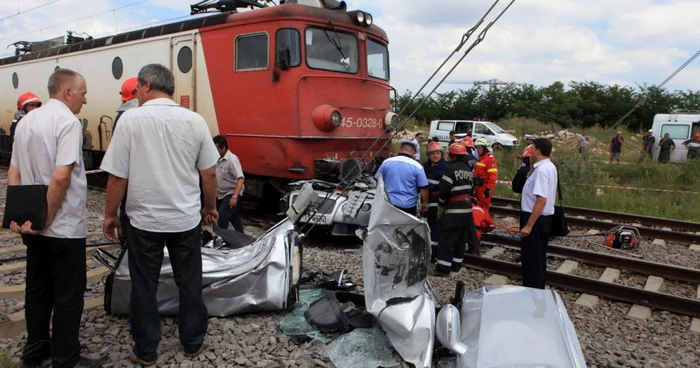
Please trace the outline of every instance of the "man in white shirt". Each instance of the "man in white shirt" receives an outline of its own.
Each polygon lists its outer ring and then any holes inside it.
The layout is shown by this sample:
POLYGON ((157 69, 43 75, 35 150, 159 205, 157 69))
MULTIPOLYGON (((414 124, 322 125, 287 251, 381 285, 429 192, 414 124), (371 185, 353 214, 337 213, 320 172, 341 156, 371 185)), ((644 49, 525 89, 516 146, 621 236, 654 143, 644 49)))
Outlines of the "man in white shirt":
POLYGON ((156 294, 163 255, 163 247, 167 246, 179 293, 178 329, 185 357, 194 357, 205 349, 205 336, 207 332, 208 312, 202 294, 201 221, 208 225, 219 219, 216 207, 216 163, 219 156, 212 141, 207 124, 200 115, 176 104, 172 99, 175 87, 173 73, 161 64, 150 64, 143 67, 138 75, 138 98, 141 106, 123 112, 100 168, 109 173, 103 231, 107 240, 116 241, 115 230, 120 231, 120 223, 117 213, 119 203, 128 190, 126 209, 130 222, 128 237, 128 261, 132 288, 130 300, 130 327, 135 346, 130 357, 131 362, 147 366, 155 365, 157 359, 157 349, 160 339, 160 322, 156 294), (201 173, 205 207, 201 210, 199 179, 201 173))
POLYGON ((85 79, 79 74, 69 69, 59 69, 50 76, 48 84, 49 99, 43 106, 28 113, 17 126, 8 178, 8 185, 48 185, 46 200, 48 208, 46 222, 41 231, 32 230, 30 221, 20 224, 13 221, 10 225, 11 230, 22 234, 23 241, 27 248, 26 273, 25 319, 28 336, 22 355, 22 367, 38 367, 49 358, 54 367, 100 367, 104 362, 100 360, 90 360, 80 356, 79 332, 86 284, 87 184, 82 153, 82 125, 76 116, 86 102, 87 89, 85 79))
POLYGON ((521 231, 521 254, 523 286, 535 288, 544 289, 546 272, 546 251, 552 227, 552 218, 557 190, 558 175, 557 168, 549 159, 552 149, 551 142, 545 138, 538 138, 533 141, 533 147, 531 151, 531 159, 533 163, 533 170, 527 179, 522 192, 520 221, 521 231))
POLYGON ((237 205, 244 188, 244 174, 238 157, 229 150, 225 137, 217 134, 213 139, 220 157, 217 163, 217 183, 218 187, 217 200, 217 206, 219 213, 219 219, 216 225, 222 229, 227 229, 230 221, 236 231, 244 233, 243 225, 240 218, 236 212, 237 205))

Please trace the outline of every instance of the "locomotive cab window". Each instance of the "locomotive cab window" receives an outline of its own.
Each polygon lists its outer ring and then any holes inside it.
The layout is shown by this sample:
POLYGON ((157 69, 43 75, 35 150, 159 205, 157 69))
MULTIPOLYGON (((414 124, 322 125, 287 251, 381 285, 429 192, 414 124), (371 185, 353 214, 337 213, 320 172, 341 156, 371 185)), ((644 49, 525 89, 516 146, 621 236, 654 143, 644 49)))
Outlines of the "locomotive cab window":
POLYGON ((236 38, 235 45, 235 71, 262 70, 268 69, 269 55, 269 38, 267 33, 256 33, 254 34, 241 35, 236 38))
POLYGON ((279 29, 276 34, 276 64, 280 65, 285 54, 288 53, 289 60, 286 61, 289 63, 288 67, 295 67, 301 65, 301 39, 299 31, 289 28, 291 29, 279 29))
POLYGON ((367 43, 367 57, 368 59, 367 64, 369 76, 385 80, 389 80, 389 61, 388 50, 386 46, 370 39, 367 43))
POLYGON ((310 68, 354 74, 358 72, 358 45, 357 38, 353 35, 332 30, 334 29, 307 28, 305 34, 306 56, 306 62, 310 68))

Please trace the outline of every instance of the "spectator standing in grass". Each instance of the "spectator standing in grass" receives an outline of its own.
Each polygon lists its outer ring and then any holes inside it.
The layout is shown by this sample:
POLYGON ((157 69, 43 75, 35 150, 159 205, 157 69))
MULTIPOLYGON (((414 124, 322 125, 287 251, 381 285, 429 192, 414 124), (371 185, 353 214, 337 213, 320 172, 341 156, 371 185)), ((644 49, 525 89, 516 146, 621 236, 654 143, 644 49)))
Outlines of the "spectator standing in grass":
POLYGON ((689 159, 700 159, 700 132, 696 132, 693 139, 686 140, 683 144, 688 150, 687 157, 689 159))
POLYGON ((581 131, 583 132, 578 136, 578 141, 577 148, 580 154, 583 154, 587 147, 588 141, 589 143, 589 138, 586 130, 585 129, 581 131))
POLYGON ((622 136, 622 132, 618 130, 616 135, 611 141, 609 148, 610 155, 610 159, 609 163, 613 163, 613 159, 617 160, 617 163, 620 163, 621 154, 622 146, 624 142, 624 138, 622 136))
POLYGON ((651 128, 643 138, 642 143, 642 151, 643 151, 641 159, 640 157, 640 162, 644 160, 644 159, 646 155, 651 161, 653 157, 653 149, 656 139, 653 135, 651 128))
POLYGON ((666 133, 662 139, 659 143, 658 147, 659 151, 659 162, 666 163, 670 161, 670 154, 676 149, 674 141, 670 137, 669 133, 666 133))

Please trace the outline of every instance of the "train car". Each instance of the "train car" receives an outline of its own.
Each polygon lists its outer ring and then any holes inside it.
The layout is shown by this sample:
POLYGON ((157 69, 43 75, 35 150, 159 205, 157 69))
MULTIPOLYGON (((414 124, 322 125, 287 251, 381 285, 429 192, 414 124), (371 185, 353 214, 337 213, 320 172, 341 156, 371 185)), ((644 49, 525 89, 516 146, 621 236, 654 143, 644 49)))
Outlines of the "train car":
MULTIPOLYGON (((348 11, 344 2, 325 0, 282 1, 280 5, 270 6, 251 0, 202 1, 191 6, 192 14, 213 11, 217 14, 95 39, 62 39, 22 44, 15 56, 0 59, 0 149, 9 154, 9 134, 18 96, 26 91, 35 92, 44 102, 49 98, 45 87, 49 76, 57 68, 68 68, 80 73, 86 78, 88 90, 87 103, 78 117, 83 123, 86 168, 98 168, 111 139, 121 84, 128 78, 136 76, 141 67, 149 63, 160 63, 169 67, 175 75, 176 89, 173 98, 178 103, 201 114, 208 123, 212 136, 220 134, 226 137, 230 148, 240 159, 246 178, 245 196, 262 197, 285 192, 288 182, 311 179, 336 180, 345 163, 359 159, 376 139, 382 143, 389 139, 391 127, 398 125, 398 117, 391 109, 391 96, 397 92, 391 87, 387 34, 374 24, 370 14, 359 10, 348 11), (237 11, 250 6, 250 11, 237 11)), ((366 161, 390 156, 388 144, 384 150, 366 155, 366 161)))

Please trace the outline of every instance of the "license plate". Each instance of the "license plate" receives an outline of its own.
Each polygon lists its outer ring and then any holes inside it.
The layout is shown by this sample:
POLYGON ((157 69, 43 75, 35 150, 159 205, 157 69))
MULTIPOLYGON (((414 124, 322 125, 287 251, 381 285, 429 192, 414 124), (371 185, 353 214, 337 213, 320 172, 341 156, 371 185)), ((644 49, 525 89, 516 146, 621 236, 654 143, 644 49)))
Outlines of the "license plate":
POLYGON ((303 215, 300 221, 303 222, 321 224, 325 224, 325 219, 324 215, 314 215, 311 219, 310 221, 309 216, 310 215, 303 215))

